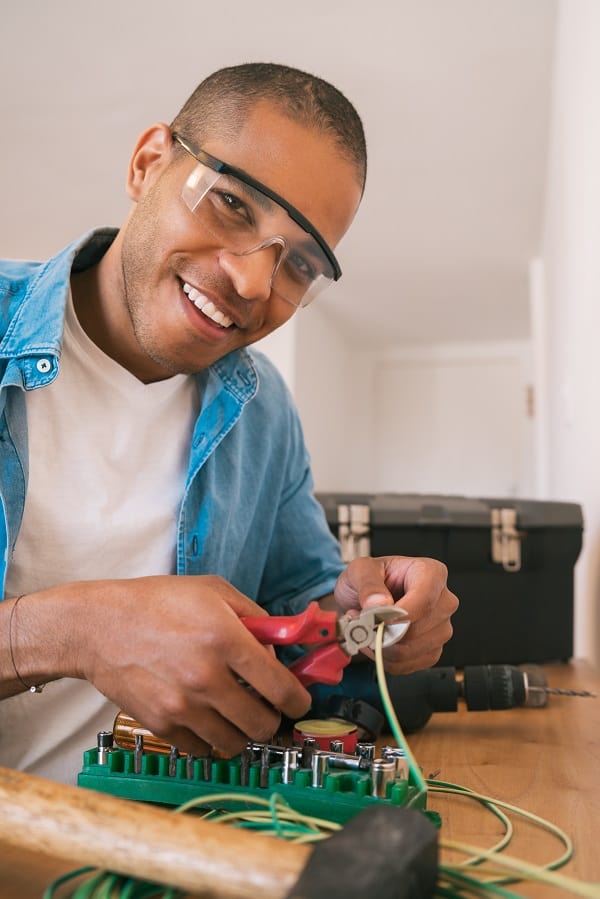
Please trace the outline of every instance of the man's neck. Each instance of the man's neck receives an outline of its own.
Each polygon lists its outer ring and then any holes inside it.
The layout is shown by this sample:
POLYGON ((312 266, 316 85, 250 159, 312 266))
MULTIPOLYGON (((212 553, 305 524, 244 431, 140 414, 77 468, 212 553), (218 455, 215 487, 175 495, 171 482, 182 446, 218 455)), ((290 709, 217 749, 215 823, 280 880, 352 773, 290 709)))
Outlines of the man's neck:
POLYGON ((72 273, 70 281, 74 308, 79 322, 86 335, 108 356, 144 383, 149 383, 171 377, 171 373, 167 372, 155 362, 141 353, 137 343, 124 298, 124 287, 120 268, 118 243, 118 236, 97 265, 80 272, 72 273))

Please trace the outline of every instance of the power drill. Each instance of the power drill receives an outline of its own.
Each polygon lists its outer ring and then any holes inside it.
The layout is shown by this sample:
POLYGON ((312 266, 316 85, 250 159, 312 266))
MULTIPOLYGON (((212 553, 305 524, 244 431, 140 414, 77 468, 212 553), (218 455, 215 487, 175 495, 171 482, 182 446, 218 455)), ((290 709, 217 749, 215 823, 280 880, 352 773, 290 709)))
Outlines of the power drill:
MULTIPOLYGON (((457 711, 459 700, 464 702, 470 711, 508 709, 520 706, 541 707, 547 705, 548 695, 595 696, 589 691, 555 689, 548 687, 543 669, 534 665, 515 666, 496 664, 488 665, 465 666, 461 678, 454 667, 436 667, 405 675, 388 675, 386 679, 393 707, 403 732, 410 733, 423 728, 434 712, 457 711)), ((376 677, 375 666, 364 663, 348 666, 341 683, 336 687, 314 686, 309 689, 314 699, 311 714, 321 717, 341 718, 352 721, 361 729, 373 737, 378 736, 385 722, 385 715, 376 677)))

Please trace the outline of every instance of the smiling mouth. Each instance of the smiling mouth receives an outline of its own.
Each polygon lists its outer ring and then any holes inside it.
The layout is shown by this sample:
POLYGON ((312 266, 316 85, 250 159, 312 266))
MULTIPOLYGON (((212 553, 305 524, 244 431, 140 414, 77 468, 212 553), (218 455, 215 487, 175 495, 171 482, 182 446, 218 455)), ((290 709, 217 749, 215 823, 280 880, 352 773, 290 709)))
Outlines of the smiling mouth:
POLYGON ((185 281, 183 284, 183 290, 187 295, 191 302, 210 320, 224 329, 230 328, 234 323, 232 319, 216 307, 213 301, 209 299, 197 289, 185 281))

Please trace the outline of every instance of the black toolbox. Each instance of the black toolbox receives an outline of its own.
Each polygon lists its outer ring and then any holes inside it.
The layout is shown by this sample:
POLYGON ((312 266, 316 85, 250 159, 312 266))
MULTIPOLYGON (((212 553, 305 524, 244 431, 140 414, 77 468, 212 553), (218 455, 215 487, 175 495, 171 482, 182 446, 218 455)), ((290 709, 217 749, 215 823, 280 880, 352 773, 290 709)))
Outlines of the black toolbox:
POLYGON ((346 562, 357 556, 407 555, 433 557, 447 564, 449 588, 458 596, 461 605, 452 619, 454 634, 444 649, 439 664, 461 668, 466 665, 542 663, 568 660, 573 652, 574 566, 582 546, 583 520, 581 507, 576 503, 417 494, 371 494, 317 493, 332 532, 339 538, 346 562))

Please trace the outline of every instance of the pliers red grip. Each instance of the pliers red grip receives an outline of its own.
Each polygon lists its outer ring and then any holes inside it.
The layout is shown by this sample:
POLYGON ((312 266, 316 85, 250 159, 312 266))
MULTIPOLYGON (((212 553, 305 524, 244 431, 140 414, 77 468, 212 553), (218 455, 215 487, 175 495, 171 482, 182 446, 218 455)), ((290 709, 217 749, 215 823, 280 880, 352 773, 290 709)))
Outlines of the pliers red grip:
POLYGON ((339 618, 336 612, 321 609, 319 603, 315 601, 310 603, 304 612, 293 616, 243 617, 242 622, 261 643, 271 645, 304 644, 322 643, 327 644, 312 650, 292 663, 290 669, 305 687, 314 683, 335 684, 340 682, 344 669, 349 663, 353 655, 365 648, 374 649, 378 626, 382 621, 386 622, 384 631, 383 646, 389 646, 401 639, 410 625, 405 610, 392 606, 381 606, 363 610, 357 615, 347 614, 339 618))

